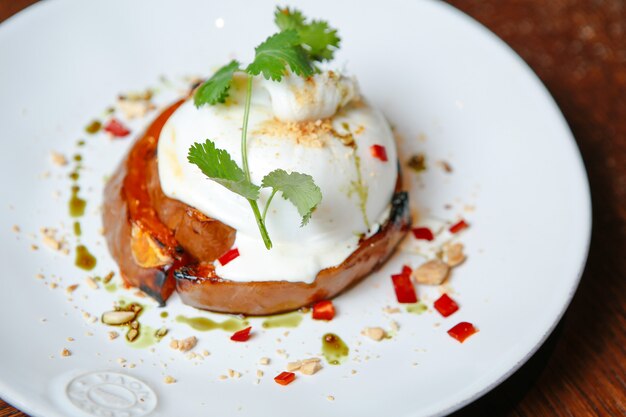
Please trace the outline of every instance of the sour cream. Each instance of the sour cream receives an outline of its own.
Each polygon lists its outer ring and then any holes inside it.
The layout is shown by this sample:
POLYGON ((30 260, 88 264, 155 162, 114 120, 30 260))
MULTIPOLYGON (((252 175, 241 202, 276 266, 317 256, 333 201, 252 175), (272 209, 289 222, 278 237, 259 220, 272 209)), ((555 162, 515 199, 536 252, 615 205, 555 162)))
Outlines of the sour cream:
MULTIPOLYGON (((308 225, 300 227, 301 219, 295 207, 278 194, 272 201, 265 221, 273 244, 272 250, 266 250, 247 200, 209 179, 194 165, 187 161, 188 150, 193 143, 211 139, 217 147, 227 150, 233 159, 242 165, 240 143, 245 97, 245 79, 236 76, 227 103, 196 108, 191 99, 179 107, 162 129, 158 147, 158 168, 163 192, 169 197, 183 202, 237 230, 235 245, 241 255, 223 267, 216 261, 216 271, 220 277, 235 281, 286 281, 312 283, 321 269, 340 265, 358 246, 359 237, 375 229, 386 220, 397 177, 397 153, 391 129, 381 113, 360 98, 356 81, 332 72, 324 72, 306 80, 289 75, 279 83, 256 78, 254 82, 248 130, 248 160, 252 182, 259 184, 267 173, 279 168, 309 174, 320 188, 323 196, 308 225), (385 146, 388 161, 384 162, 372 156, 369 148, 373 145, 385 146)), ((262 211, 272 190, 262 188, 259 204, 262 211)))

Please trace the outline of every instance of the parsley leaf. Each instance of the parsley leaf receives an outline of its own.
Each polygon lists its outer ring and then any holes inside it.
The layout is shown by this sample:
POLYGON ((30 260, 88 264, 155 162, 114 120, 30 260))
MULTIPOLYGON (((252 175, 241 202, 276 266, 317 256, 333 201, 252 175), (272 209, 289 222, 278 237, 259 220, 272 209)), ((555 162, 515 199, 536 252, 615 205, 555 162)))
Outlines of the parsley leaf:
POLYGON ((296 30, 301 39, 301 43, 311 60, 317 61, 332 60, 335 50, 339 48, 340 39, 337 34, 337 30, 330 27, 326 21, 316 20, 307 23, 301 12, 296 9, 284 8, 277 7, 275 14, 275 23, 282 31, 289 30, 296 30))
POLYGON ((188 161, 198 166, 204 174, 212 180, 220 184, 231 191, 250 200, 258 200, 260 187, 248 180, 244 172, 230 156, 226 150, 218 149, 212 141, 207 139, 204 144, 196 143, 190 147, 188 155, 188 161))
POLYGON ((249 74, 258 75, 262 73, 265 78, 280 81, 285 73, 287 65, 296 74, 300 76, 309 76, 313 74, 315 69, 308 58, 307 54, 300 45, 300 37, 295 30, 286 30, 271 36, 264 42, 255 48, 255 60, 245 69, 249 74))
POLYGON ((297 172, 288 173, 280 168, 271 172, 264 177, 262 181, 262 186, 272 188, 274 193, 278 191, 282 193, 283 198, 291 202, 297 209, 302 218, 301 227, 307 224, 314 210, 323 198, 320 190, 310 175, 304 174, 297 172))
POLYGON ((234 73, 239 70, 240 63, 233 59, 230 63, 222 67, 210 78, 201 85, 196 91, 194 95, 194 103, 197 108, 205 104, 214 105, 218 103, 224 103, 226 98, 228 97, 228 91, 231 85, 234 73))

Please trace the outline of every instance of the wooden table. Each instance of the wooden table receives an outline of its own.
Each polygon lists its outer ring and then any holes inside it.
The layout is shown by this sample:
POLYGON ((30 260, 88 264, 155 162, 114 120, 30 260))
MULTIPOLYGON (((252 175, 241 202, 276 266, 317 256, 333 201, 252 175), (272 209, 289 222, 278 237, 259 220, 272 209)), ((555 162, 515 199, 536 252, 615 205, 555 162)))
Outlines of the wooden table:
MULTIPOLYGON (((626 128, 626 2, 619 0, 450 0, 452 4, 480 21, 503 39, 525 59, 548 87, 568 120, 583 155, 592 189, 594 230, 588 264, 578 291, 565 317, 548 341, 531 360, 507 381, 482 399, 458 412, 454 416, 619 416, 626 415, 626 128)), ((35 0, 0 0, 0 22, 30 4, 35 0)), ((26 416, 0 400, 0 417, 26 416)), ((572 233, 576 233, 576 225, 571 225, 572 233)))

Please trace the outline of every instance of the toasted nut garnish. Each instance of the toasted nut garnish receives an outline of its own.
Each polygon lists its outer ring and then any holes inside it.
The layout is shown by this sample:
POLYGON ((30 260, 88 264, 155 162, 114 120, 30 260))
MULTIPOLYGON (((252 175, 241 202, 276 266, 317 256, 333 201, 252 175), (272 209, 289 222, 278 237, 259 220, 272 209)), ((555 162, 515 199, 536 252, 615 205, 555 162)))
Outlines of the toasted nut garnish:
POLYGON ((106 275, 104 276, 103 281, 104 284, 108 284, 114 276, 116 274, 112 271, 111 271, 106 275))
POLYGON ((362 334, 371 339, 375 341, 380 341, 384 338, 386 334, 385 330, 379 327, 366 327, 362 332, 362 334))
POLYGON ((261 359, 260 357, 259 364, 264 365, 268 365, 270 363, 270 359, 267 357, 262 357, 261 359))
POLYGON ((168 329, 164 327, 162 327, 155 332, 155 337, 159 338, 157 339, 161 339, 168 334, 168 329))
POLYGON ((130 322, 135 319, 136 313, 133 311, 110 311, 103 313, 101 319, 104 324, 111 325, 119 325, 126 324, 130 322))
POLYGON ((300 369, 302 365, 302 363, 301 361, 297 361, 295 362, 291 362, 287 364, 287 371, 292 372, 300 369))
POLYGON ((173 339, 170 343, 170 347, 173 349, 179 350, 182 352, 186 352, 192 349, 196 346, 197 342, 197 338, 194 336, 193 336, 180 340, 173 339))
POLYGON ((110 331, 108 334, 109 339, 112 340, 116 339, 119 335, 118 333, 114 331, 110 331))
POLYGON ((126 337, 129 342, 133 342, 139 336, 139 332, 138 329, 132 328, 131 328, 126 335, 126 337))
POLYGON ((69 294, 73 293, 78 287, 80 285, 76 284, 72 284, 74 285, 71 285, 66 288, 66 292, 69 294))
POLYGON ((462 263, 466 258, 463 252, 464 246, 460 243, 448 243, 443 246, 443 257, 446 262, 450 267, 454 267, 462 263))
POLYGON ((64 357, 66 357, 71 356, 71 352, 66 348, 65 347, 62 351, 61 355, 64 357))
POLYGON ((450 268, 448 264, 438 259, 434 259, 423 264, 419 267, 413 270, 412 276, 415 281, 420 284, 437 285, 441 284, 448 276, 450 268))
POLYGON ((64 166, 68 164, 67 158, 61 153, 53 151, 50 154, 53 164, 60 166, 64 166))
POLYGON ((312 375, 314 374, 321 369, 321 366, 319 361, 309 361, 307 362, 302 364, 300 368, 300 372, 303 374, 308 375, 312 375))
POLYGON ((167 375, 169 376, 165 376, 163 381, 164 381, 165 384, 172 384, 176 382, 176 379, 171 376, 167 375))
POLYGON ((86 285, 92 289, 98 289, 99 287, 96 281, 91 277, 87 277, 85 280, 86 285))

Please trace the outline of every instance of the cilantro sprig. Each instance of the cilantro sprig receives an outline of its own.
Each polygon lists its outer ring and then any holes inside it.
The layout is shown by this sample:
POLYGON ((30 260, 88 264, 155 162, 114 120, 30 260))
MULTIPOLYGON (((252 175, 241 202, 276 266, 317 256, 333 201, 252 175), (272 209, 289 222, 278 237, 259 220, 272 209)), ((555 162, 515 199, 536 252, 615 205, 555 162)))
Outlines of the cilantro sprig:
POLYGON ((248 200, 267 250, 272 248, 272 243, 265 223, 268 210, 275 195, 280 192, 284 199, 292 203, 302 218, 301 227, 308 223, 315 209, 321 201, 323 194, 310 175, 297 172, 288 173, 281 169, 276 169, 263 177, 260 187, 251 181, 247 155, 247 133, 252 91, 253 76, 262 76, 267 80, 281 81, 288 71, 302 77, 309 77, 319 71, 316 63, 332 59, 335 51, 339 46, 340 40, 335 29, 331 28, 326 21, 314 20, 309 23, 299 10, 278 7, 275 12, 275 23, 281 31, 269 37, 255 48, 255 59, 244 69, 238 61, 233 60, 222 67, 195 91, 194 100, 196 107, 224 103, 228 97, 235 73, 242 72, 247 73, 246 93, 241 140, 242 167, 238 165, 226 150, 217 148, 214 142, 208 139, 203 143, 195 143, 189 148, 188 158, 189 162, 196 165, 207 177, 248 200), (258 201, 262 187, 272 189, 261 215, 258 201))

